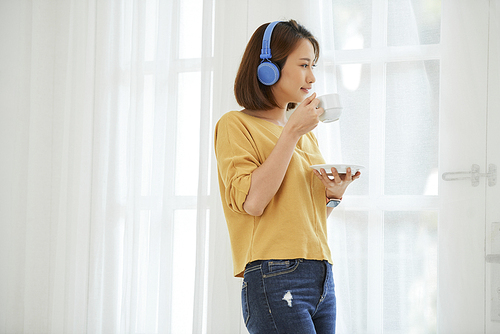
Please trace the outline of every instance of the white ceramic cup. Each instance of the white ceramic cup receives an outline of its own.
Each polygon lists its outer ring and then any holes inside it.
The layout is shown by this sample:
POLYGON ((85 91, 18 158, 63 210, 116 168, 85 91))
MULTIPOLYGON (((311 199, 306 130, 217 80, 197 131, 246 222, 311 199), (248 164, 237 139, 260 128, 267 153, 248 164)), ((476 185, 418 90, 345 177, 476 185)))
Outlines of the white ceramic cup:
POLYGON ((325 123, 333 122, 339 119, 342 113, 342 106, 341 106, 339 94, 334 93, 332 94, 328 94, 317 97, 320 101, 318 107, 322 107, 325 111, 324 113, 319 116, 319 120, 325 123))

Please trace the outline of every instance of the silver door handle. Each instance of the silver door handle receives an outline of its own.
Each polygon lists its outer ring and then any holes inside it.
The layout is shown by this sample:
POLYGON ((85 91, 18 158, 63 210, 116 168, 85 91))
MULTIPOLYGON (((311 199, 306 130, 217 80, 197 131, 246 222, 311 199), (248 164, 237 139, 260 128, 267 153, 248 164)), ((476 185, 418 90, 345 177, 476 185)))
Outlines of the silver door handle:
POLYGON ((451 181, 471 179, 471 185, 475 187, 479 185, 480 177, 488 177, 488 185, 492 186, 496 185, 496 165, 492 164, 489 165, 488 173, 480 173, 480 166, 476 164, 473 164, 470 171, 466 172, 447 172, 442 174, 442 179, 446 181, 451 181))

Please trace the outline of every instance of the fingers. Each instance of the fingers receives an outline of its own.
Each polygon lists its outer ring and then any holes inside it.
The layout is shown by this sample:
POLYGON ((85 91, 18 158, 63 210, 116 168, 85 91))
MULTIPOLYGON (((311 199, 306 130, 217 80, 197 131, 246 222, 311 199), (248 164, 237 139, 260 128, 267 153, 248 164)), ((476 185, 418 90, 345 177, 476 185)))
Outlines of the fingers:
POLYGON ((345 177, 342 179, 345 181, 353 181, 359 178, 362 172, 358 171, 353 175, 350 167, 347 167, 346 170, 345 177))
POLYGON ((313 171, 318 178, 324 183, 330 181, 332 181, 331 180, 326 173, 326 172, 322 167, 320 171, 317 170, 313 170, 313 171))
POLYGON ((307 99, 308 99, 308 103, 313 102, 311 101, 315 100, 317 94, 316 93, 315 91, 314 93, 310 95, 307 99))
POLYGON ((316 99, 313 100, 310 105, 316 109, 316 110, 321 109, 322 109, 324 108, 318 107, 320 103, 320 100, 316 98, 316 99))
POLYGON ((318 117, 324 113, 325 112, 324 108, 320 107, 316 107, 316 113, 318 117))
POLYGON ((316 97, 316 93, 315 92, 312 94, 303 101, 302 104, 306 106, 312 104, 316 97))
POLYGON ((322 182, 326 189, 327 188, 331 186, 333 182, 331 178, 329 177, 324 169, 319 170, 321 171, 315 170, 314 171, 315 175, 316 175, 321 182, 322 182))
MULTIPOLYGON (((303 103, 305 106, 309 106, 314 108, 315 109, 321 109, 317 107, 320 103, 320 100, 316 98, 317 95, 315 91, 313 94, 312 94, 303 101, 303 103)), ((324 111, 323 109, 322 111, 324 111)))
POLYGON ((314 173, 323 184, 326 189, 326 196, 329 198, 341 198, 349 185, 351 183, 355 180, 360 177, 361 174, 358 170, 353 176, 351 168, 347 168, 345 174, 339 174, 336 168, 332 167, 331 170, 331 174, 333 178, 329 176, 324 168, 322 168, 318 171, 319 170, 313 170, 314 173))
POLYGON ((352 172, 350 167, 347 167, 346 170, 346 175, 345 180, 351 182, 353 179, 352 172))
MULTIPOLYGON (((333 178, 333 181, 336 183, 340 183, 342 181, 340 177, 336 168, 332 167, 331 170, 333 178)), ((326 175, 326 172, 325 173, 326 175)))
POLYGON ((332 178, 330 178, 325 169, 321 168, 320 171, 316 170, 312 171, 317 175, 319 179, 325 183, 325 185, 329 182, 334 182, 338 184, 345 183, 349 183, 359 178, 361 174, 359 170, 353 175, 352 176, 352 171, 350 167, 347 168, 345 174, 339 174, 336 168, 332 167, 331 170, 331 174, 332 178))
POLYGON ((324 184, 326 186, 330 185, 331 183, 335 183, 339 184, 342 181, 336 169, 332 167, 332 173, 333 179, 329 177, 329 176, 324 168, 321 168, 320 171, 316 170, 313 171, 315 174, 324 184))

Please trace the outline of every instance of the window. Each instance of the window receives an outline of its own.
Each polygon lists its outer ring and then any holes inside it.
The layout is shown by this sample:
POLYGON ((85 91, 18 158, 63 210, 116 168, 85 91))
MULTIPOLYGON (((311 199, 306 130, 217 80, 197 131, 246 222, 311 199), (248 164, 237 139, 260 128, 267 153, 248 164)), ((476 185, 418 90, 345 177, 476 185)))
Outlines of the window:
MULTIPOLYGON (((350 333, 431 333, 436 331, 437 235, 438 212, 437 191, 440 44, 440 2, 424 0, 337 0, 333 2, 335 46, 321 45, 325 67, 335 65, 338 89, 344 108, 341 120, 332 124, 321 124, 316 131, 325 158, 330 164, 343 162, 365 165, 364 176, 350 187, 341 208, 334 211, 330 219, 330 242, 334 256, 336 275, 342 276, 340 289, 347 289, 350 308, 339 307, 339 312, 351 309, 350 333)), ((135 167, 142 186, 134 192, 142 200, 137 220, 142 223, 133 234, 141 240, 135 261, 139 271, 134 278, 138 288, 137 305, 136 332, 154 332, 161 328, 169 328, 172 333, 205 332, 207 305, 207 271, 208 221, 211 214, 208 202, 211 171, 216 167, 210 165, 213 124, 212 115, 213 48, 214 0, 146 0, 142 20, 147 35, 144 45, 139 45, 138 68, 143 75, 138 85, 139 96, 137 120, 141 125, 135 139, 140 142, 142 160, 135 167)))
POLYGON ((340 0, 333 3, 335 50, 325 50, 326 54, 334 54, 337 76, 337 86, 344 108, 341 120, 334 127, 320 126, 317 133, 320 138, 337 138, 341 143, 334 146, 322 145, 328 163, 346 163, 361 164, 366 167, 361 179, 350 186, 345 197, 343 209, 334 211, 330 219, 330 237, 337 275, 342 276, 347 285, 336 288, 348 290, 351 313, 351 331, 357 333, 437 333, 437 288, 438 160, 439 77, 440 59, 440 1, 416 0, 340 0), (347 258, 341 258, 338 254, 347 254, 347 258))

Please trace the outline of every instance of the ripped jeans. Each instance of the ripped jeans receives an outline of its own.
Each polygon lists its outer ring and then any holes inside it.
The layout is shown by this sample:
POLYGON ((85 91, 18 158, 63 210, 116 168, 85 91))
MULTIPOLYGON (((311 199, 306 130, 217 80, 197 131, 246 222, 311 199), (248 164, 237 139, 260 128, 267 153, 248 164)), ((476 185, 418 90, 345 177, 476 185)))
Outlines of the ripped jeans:
POLYGON ((289 333, 311 334, 315 333, 322 334, 330 334, 335 333, 336 314, 336 303, 332 267, 327 261, 297 259, 293 260, 268 260, 251 262, 246 266, 242 288, 242 307, 245 324, 250 334, 289 333))

